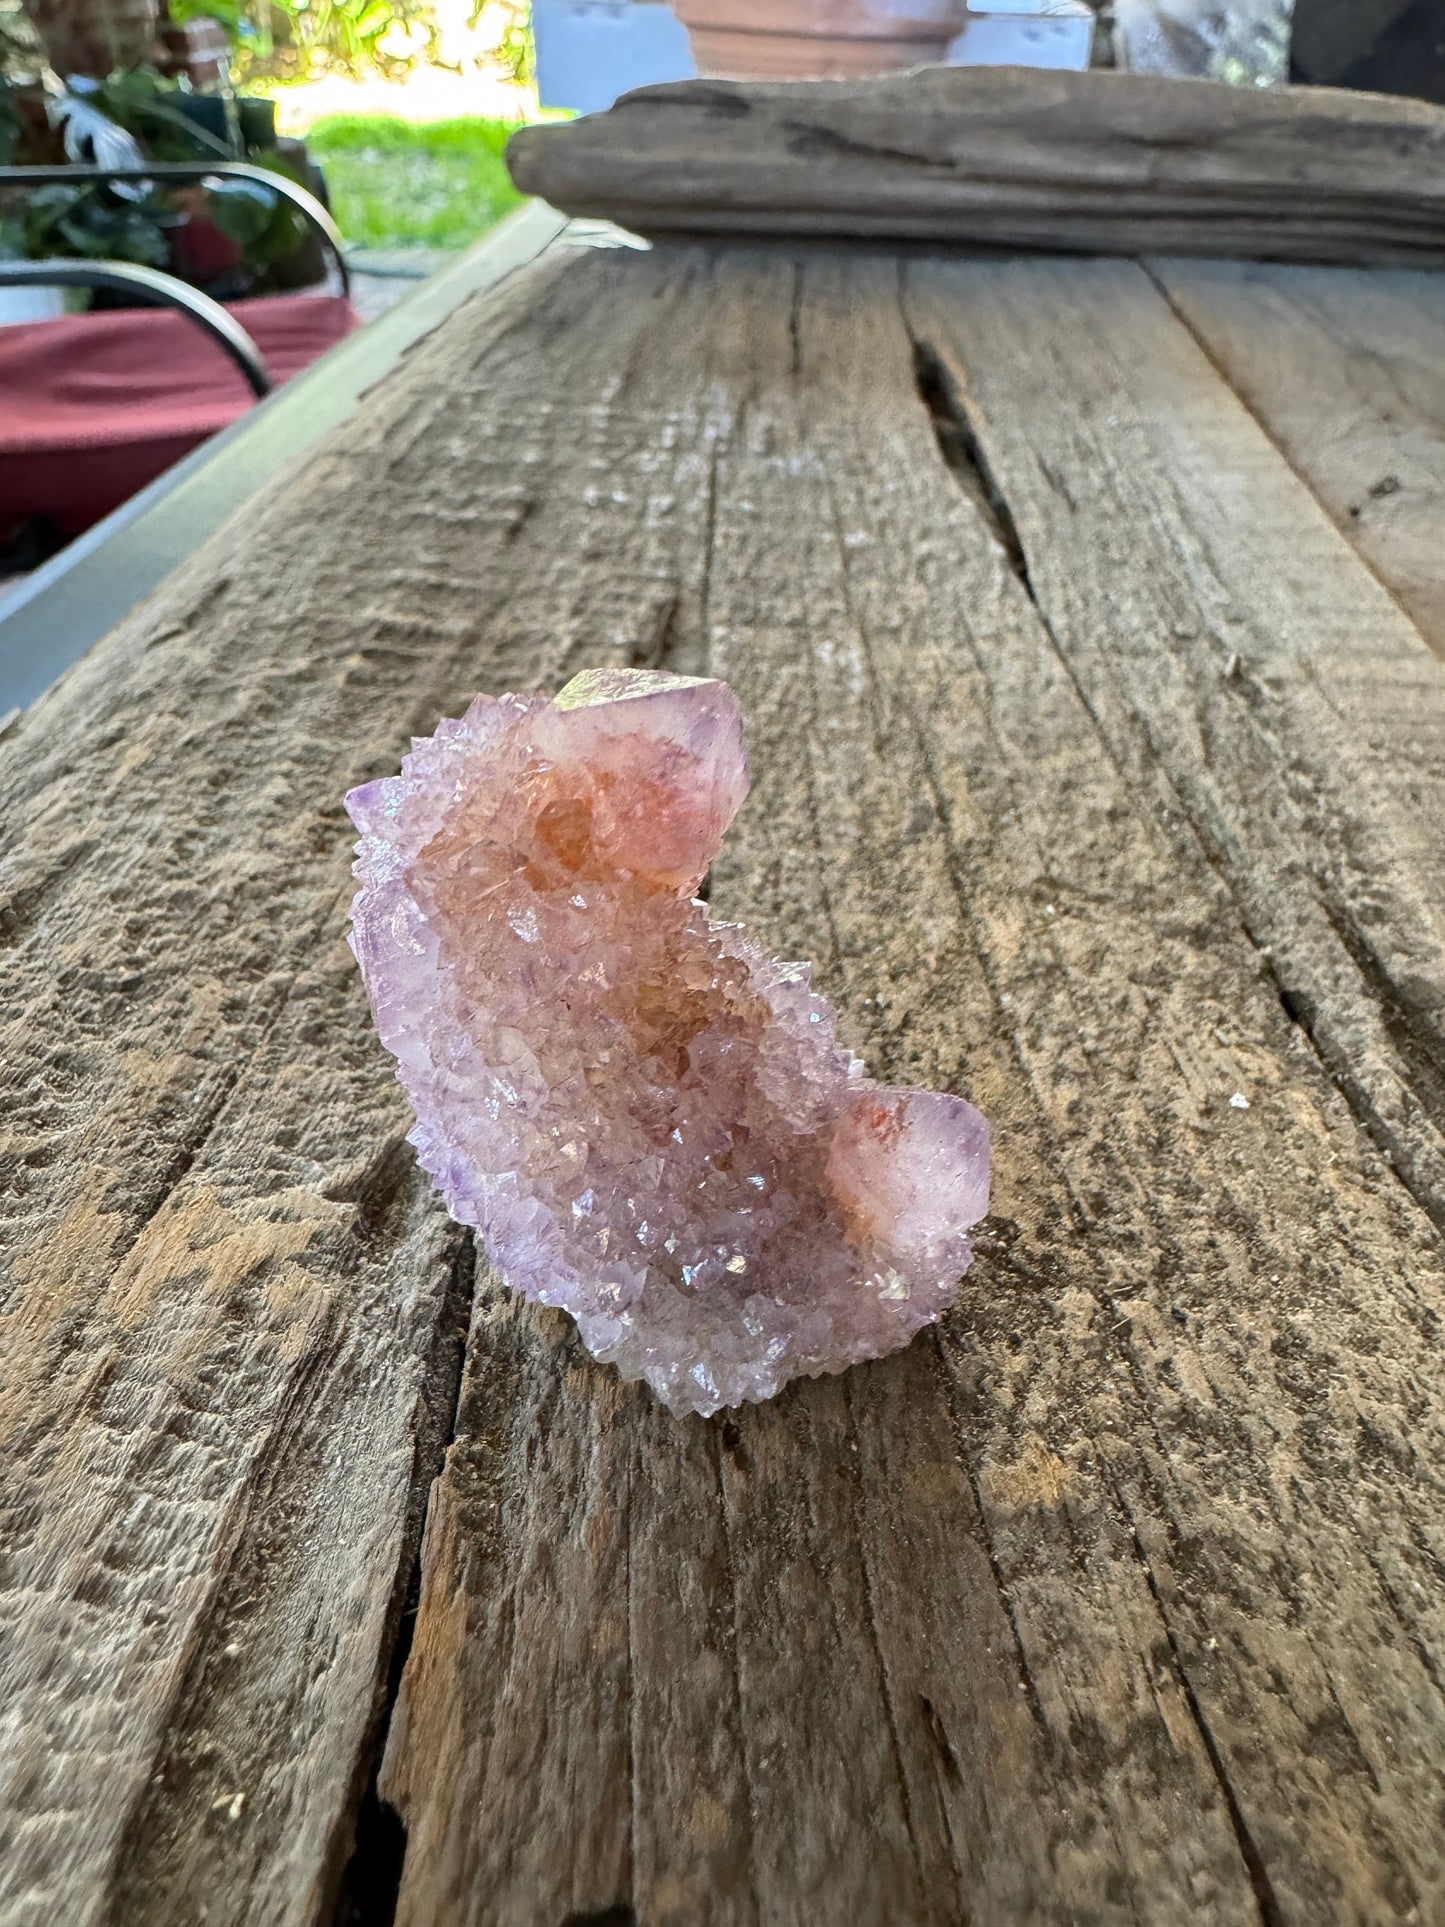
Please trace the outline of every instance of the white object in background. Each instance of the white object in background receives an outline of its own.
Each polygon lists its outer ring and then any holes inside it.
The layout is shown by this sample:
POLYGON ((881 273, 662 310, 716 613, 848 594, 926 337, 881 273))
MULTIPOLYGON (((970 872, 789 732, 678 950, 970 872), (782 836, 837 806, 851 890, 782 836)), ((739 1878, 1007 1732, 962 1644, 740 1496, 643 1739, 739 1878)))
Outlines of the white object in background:
POLYGON ((0 287, 0 325, 47 321, 64 315, 67 311, 66 294, 62 287, 0 287))
POLYGON ((686 31, 667 6, 646 0, 533 0, 533 18, 538 92, 542 106, 588 113, 608 109, 620 95, 636 87, 694 77, 696 69, 686 31))
POLYGON ((1242 85, 1283 84, 1288 77, 1293 0, 1233 0, 1225 7, 1216 0, 1115 0, 1115 48, 1119 66, 1130 71, 1211 79, 1242 85))
POLYGON ((973 7, 961 33, 951 42, 946 58, 951 65, 1015 65, 1041 69, 1081 71, 1089 67, 1095 23, 1094 12, 1079 0, 996 0, 996 5, 985 0, 973 7))

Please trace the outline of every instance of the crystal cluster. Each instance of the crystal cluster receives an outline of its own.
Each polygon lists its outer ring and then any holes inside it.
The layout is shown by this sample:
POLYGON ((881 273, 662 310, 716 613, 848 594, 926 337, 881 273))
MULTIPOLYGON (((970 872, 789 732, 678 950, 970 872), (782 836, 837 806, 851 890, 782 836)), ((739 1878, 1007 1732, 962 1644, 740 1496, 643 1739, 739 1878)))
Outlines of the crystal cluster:
POLYGON ((410 1140, 457 1221, 477 1227, 504 1282, 534 1301, 567 1310, 594 1356, 645 1382, 678 1414, 770 1398, 791 1376, 832 1371, 897 1348, 948 1307, 971 1254, 966 1232, 987 1210, 989 1129, 981 1114, 957 1096, 879 1087, 836 1039, 834 1012, 811 988, 809 966, 777 962, 739 926, 713 919, 695 893, 748 789, 740 706, 725 683, 629 670, 580 675, 555 698, 478 697, 464 717, 415 742, 400 774, 351 791, 346 805, 361 834, 352 938, 381 1034, 417 1114, 410 1140))

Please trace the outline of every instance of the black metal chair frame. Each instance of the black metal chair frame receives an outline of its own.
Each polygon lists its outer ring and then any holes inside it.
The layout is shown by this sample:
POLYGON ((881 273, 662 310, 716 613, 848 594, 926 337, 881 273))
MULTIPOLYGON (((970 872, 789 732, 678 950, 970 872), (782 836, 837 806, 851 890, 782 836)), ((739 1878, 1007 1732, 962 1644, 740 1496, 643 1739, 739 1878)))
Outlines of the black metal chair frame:
MULTIPOLYGON (((251 336, 220 303, 175 276, 150 267, 118 261, 57 259, 40 261, 0 261, 0 287, 80 286, 116 290, 153 305, 179 310, 206 333, 236 364, 257 399, 269 393, 272 385, 265 361, 251 336)), ((138 184, 158 182, 200 184, 217 177, 251 180, 291 204, 317 233, 334 264, 343 296, 349 295, 350 280, 340 235, 321 201, 293 181, 250 163, 220 161, 213 163, 150 163, 130 169, 81 164, 54 166, 0 166, 0 187, 33 188, 53 184, 138 184)))

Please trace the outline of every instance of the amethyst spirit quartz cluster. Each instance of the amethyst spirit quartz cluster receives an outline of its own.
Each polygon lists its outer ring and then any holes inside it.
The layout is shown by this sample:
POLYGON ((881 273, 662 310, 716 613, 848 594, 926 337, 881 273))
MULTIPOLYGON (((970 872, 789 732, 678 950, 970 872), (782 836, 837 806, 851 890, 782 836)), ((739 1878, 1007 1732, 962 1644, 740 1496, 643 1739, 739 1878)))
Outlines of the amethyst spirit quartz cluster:
POLYGON ((588 1350, 683 1414, 771 1398, 790 1377, 831 1372, 899 1348, 948 1306, 971 1256, 967 1232, 987 1210, 990 1132, 982 1115, 958 1096, 878 1086, 837 1039, 834 1011, 811 987, 809 965, 775 961, 741 926, 713 919, 695 893, 747 791, 745 739, 738 700, 722 681, 606 669, 580 675, 555 698, 478 697, 463 717, 416 741, 399 774, 351 791, 346 805, 360 833, 352 939, 381 1035, 417 1115, 410 1139, 454 1218, 479 1230, 502 1281, 531 1300, 569 1312, 588 1350))

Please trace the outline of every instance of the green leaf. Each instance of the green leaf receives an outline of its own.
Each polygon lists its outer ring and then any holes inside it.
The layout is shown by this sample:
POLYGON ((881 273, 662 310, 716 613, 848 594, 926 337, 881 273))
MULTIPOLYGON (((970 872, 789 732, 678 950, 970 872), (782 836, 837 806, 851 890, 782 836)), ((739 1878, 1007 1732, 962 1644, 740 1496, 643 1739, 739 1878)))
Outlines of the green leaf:
POLYGON ((166 11, 171 21, 177 25, 184 25, 194 20, 203 19, 215 20, 231 34, 240 33, 245 19, 245 9, 240 0, 168 0, 166 11))
POLYGON ((247 252, 266 234, 272 222, 278 197, 260 184, 251 181, 219 177, 207 183, 208 205, 210 216, 218 230, 228 239, 247 252))
POLYGON ((127 215, 117 235, 117 258, 165 269, 170 264, 170 249, 168 237, 159 227, 137 212, 127 215))

